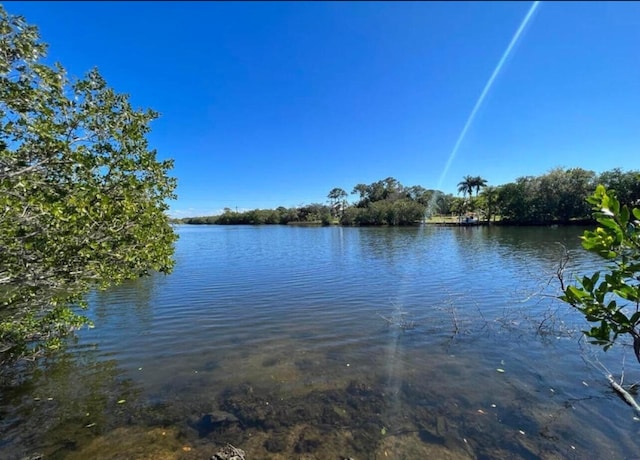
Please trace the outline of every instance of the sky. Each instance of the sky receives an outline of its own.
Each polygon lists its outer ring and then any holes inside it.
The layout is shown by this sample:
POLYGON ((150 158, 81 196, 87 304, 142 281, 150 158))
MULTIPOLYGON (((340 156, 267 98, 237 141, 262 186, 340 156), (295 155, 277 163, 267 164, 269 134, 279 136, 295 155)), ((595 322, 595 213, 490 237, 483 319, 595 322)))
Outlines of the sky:
POLYGON ((170 202, 170 216, 179 217, 218 214, 225 207, 242 210, 327 202, 328 191, 337 186, 350 193, 355 185, 393 177, 406 186, 418 185, 455 194, 463 175, 482 176, 491 186, 511 182, 520 176, 541 175, 555 167, 580 167, 598 172, 618 167, 628 171, 640 168, 640 2, 539 2, 526 24, 522 24, 534 2, 100 2, 7 2, 4 8, 39 27, 42 40, 49 44, 49 60, 60 62, 71 75, 81 76, 96 66, 114 90, 129 94, 134 107, 154 109, 161 114, 148 138, 160 159, 174 158, 178 199, 170 202), (487 84, 520 26, 525 26, 488 88, 487 84))

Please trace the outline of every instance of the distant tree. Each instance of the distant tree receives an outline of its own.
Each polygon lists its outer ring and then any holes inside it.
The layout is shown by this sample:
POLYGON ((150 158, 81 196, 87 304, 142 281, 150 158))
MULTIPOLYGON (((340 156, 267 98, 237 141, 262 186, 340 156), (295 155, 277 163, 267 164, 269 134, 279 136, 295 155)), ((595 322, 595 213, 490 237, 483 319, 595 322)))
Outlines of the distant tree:
POLYGON ((406 196, 405 188, 398 180, 392 177, 388 177, 382 181, 384 188, 383 199, 390 200, 395 200, 403 198, 406 196))
POLYGON ((467 208, 467 200, 464 198, 457 197, 453 197, 450 204, 450 208, 451 212, 459 216, 464 214, 466 212, 467 208))
POLYGON ((331 208, 332 212, 335 211, 338 216, 341 216, 343 211, 346 206, 346 197, 348 196, 347 192, 340 188, 334 188, 329 192, 328 197, 331 204, 331 208))
POLYGON ((487 180, 479 176, 475 176, 472 180, 472 187, 475 188, 476 196, 477 197, 481 188, 485 187, 487 183, 487 180))
POLYGON ((595 173, 579 168, 566 169, 556 168, 540 176, 529 176, 516 179, 516 183, 501 185, 498 200, 503 218, 507 221, 522 223, 538 223, 567 222, 574 219, 588 219, 590 214, 586 199, 595 187, 595 173))
POLYGON ((355 186, 354 187, 351 193, 354 194, 358 194, 359 198, 359 202, 357 203, 357 207, 364 207, 368 203, 368 199, 367 196, 369 192, 369 187, 365 184, 360 183, 355 186))
POLYGON ((501 214, 503 220, 518 223, 525 222, 530 219, 531 207, 528 192, 531 188, 530 185, 533 180, 533 177, 523 177, 516 179, 516 182, 504 184, 498 189, 498 204, 501 214))
POLYGON ((482 191, 481 196, 484 200, 484 209, 487 222, 490 222, 493 216, 495 221, 495 215, 497 207, 498 195, 498 188, 493 186, 488 186, 482 191))
POLYGON ((465 198, 467 194, 471 197, 475 183, 475 178, 469 175, 464 176, 462 181, 458 183, 458 192, 463 194, 463 198, 465 198))
POLYGON ((311 204, 299 207, 298 210, 299 221, 304 222, 330 222, 330 209, 328 206, 318 203, 311 203, 311 204))
POLYGON ((449 194, 445 195, 443 192, 438 192, 438 194, 434 195, 433 200, 428 204, 431 204, 431 202, 435 203, 435 208, 438 213, 443 215, 451 213, 451 201, 454 195, 449 194))
POLYGON ((618 199, 621 204, 631 206, 640 206, 640 171, 634 170, 624 172, 618 167, 602 173, 597 177, 597 182, 604 185, 607 190, 614 190, 618 199))
POLYGON ((384 200, 387 196, 387 189, 384 181, 380 180, 372 183, 368 187, 368 200, 370 204, 375 202, 384 200))
POLYGON ((362 226, 371 225, 390 225, 394 226, 411 225, 421 220, 424 215, 425 208, 420 204, 405 198, 394 201, 386 200, 380 200, 372 203, 365 208, 349 207, 341 219, 341 224, 346 225, 358 225, 362 226))
POLYGON ((394 200, 401 199, 406 197, 406 192, 403 186, 394 177, 388 177, 388 178, 374 182, 370 184, 357 184, 353 189, 352 194, 358 194, 360 199, 356 206, 359 207, 366 207, 370 204, 378 201, 387 200, 394 200))
POLYGON ((566 222, 572 219, 588 219, 591 213, 587 198, 594 192, 596 185, 596 174, 592 171, 585 170, 581 168, 571 168, 564 171, 560 188, 560 201, 555 217, 558 221, 566 222))
POLYGON ((364 210, 361 208, 351 206, 351 207, 346 208, 340 219, 340 225, 351 226, 358 225, 360 213, 364 210))
POLYGON ((434 191, 430 191, 419 185, 416 185, 405 188, 405 196, 413 201, 419 202, 420 204, 427 205, 434 191))

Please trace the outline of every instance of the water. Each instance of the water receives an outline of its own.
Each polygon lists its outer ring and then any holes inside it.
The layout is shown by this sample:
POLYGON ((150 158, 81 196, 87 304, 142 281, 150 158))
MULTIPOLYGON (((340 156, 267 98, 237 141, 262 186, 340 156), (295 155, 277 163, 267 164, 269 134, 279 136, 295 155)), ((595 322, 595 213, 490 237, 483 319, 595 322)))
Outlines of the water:
MULTIPOLYGON (((604 355, 580 342, 581 317, 549 296, 557 293, 557 283, 551 282, 563 250, 557 242, 577 251, 580 228, 440 228, 429 226, 406 228, 332 228, 180 226, 174 274, 148 277, 93 296, 89 312, 97 328, 82 331, 63 353, 37 366, 31 365, 3 378, 0 405, 0 457, 16 459, 39 453, 48 458, 208 458, 227 442, 246 450, 248 459, 515 458, 629 458, 638 455, 638 426, 629 407, 613 394, 597 365, 601 361, 619 378, 625 347, 616 347, 604 355)), ((592 270, 599 261, 582 252, 575 252, 571 273, 592 270)), ((639 366, 627 351, 625 382, 637 381, 639 366)))

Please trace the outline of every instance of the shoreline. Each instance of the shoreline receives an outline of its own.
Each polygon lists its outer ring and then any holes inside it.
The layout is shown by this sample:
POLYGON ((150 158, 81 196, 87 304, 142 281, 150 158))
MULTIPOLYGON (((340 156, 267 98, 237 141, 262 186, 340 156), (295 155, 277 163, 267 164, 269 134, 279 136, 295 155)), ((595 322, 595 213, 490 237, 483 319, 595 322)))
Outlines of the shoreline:
POLYGON ((577 220, 566 222, 504 222, 484 222, 470 223, 448 222, 416 222, 411 225, 391 225, 387 224, 375 225, 343 225, 339 223, 324 224, 320 221, 298 222, 290 222, 286 224, 260 224, 238 223, 229 224, 207 223, 173 223, 173 225, 177 225, 210 226, 214 225, 219 226, 270 226, 275 225, 305 227, 345 227, 349 228, 368 227, 406 227, 427 226, 450 227, 490 227, 494 226, 499 227, 560 227, 583 226, 589 226, 596 225, 597 222, 590 220, 577 220))

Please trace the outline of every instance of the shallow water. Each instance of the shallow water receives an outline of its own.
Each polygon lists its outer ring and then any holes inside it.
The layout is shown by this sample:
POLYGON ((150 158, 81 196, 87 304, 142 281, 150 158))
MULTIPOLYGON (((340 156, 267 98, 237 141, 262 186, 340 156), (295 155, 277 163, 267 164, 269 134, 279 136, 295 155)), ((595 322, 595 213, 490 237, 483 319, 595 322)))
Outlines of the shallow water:
MULTIPOLYGON (((619 377, 625 347, 618 347, 604 354, 580 341, 581 317, 550 297, 559 288, 553 279, 562 251, 559 242, 575 253, 569 272, 589 271, 599 262, 578 249, 580 228, 337 228, 180 226, 174 274, 143 279, 92 296, 90 312, 97 328, 82 331, 62 354, 4 378, 0 403, 0 452, 3 459, 42 454, 49 458, 208 458, 227 442, 246 451, 248 459, 517 458, 629 458, 638 455, 638 426, 630 409, 612 393, 596 363, 601 362, 619 377)), ((640 365, 627 359, 625 382, 636 380, 640 365)))

